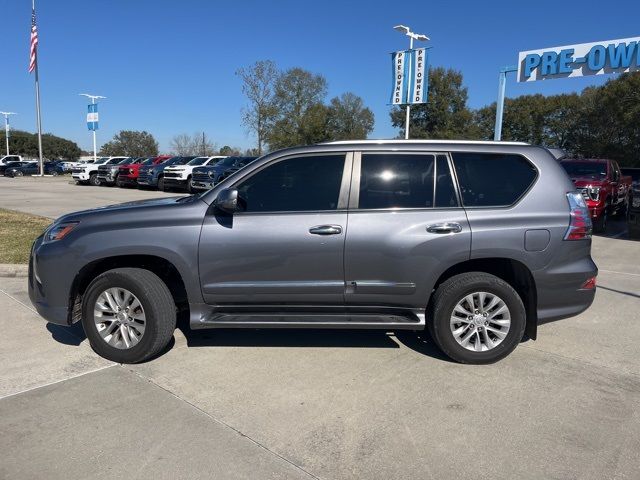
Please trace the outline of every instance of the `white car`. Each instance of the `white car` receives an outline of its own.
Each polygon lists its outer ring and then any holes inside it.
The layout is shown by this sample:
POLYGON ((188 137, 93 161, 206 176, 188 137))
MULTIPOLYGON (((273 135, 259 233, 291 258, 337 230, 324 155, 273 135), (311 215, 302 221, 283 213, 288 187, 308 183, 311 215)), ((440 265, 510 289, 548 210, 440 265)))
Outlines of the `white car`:
POLYGON ((18 155, 7 155, 0 158, 0 165, 5 165, 11 162, 23 161, 22 157, 18 155))
POLYGON ((185 188, 191 193, 193 192, 192 179, 192 172, 194 168, 201 166, 212 165, 225 158, 228 158, 225 156, 201 156, 193 159, 184 165, 179 165, 169 166, 164 169, 164 190, 168 190, 172 188, 185 188))

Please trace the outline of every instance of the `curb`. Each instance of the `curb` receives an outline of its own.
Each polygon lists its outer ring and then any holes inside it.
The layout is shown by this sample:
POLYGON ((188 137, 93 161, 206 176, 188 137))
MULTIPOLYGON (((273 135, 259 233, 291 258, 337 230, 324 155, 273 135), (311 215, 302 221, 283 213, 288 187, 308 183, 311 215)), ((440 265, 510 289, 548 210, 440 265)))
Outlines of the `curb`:
POLYGON ((24 264, 0 264, 0 277, 8 277, 12 278, 19 277, 28 277, 28 265, 24 264))

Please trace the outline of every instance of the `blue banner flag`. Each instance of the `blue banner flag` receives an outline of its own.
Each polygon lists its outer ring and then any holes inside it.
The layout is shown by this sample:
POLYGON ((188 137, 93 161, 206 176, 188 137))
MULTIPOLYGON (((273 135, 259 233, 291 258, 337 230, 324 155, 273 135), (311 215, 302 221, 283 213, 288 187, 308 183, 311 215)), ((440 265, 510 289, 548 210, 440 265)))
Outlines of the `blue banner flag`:
POLYGON ((429 73, 428 50, 426 47, 412 50, 392 52, 392 85, 391 104, 395 105, 416 104, 427 103, 429 73))
POLYGON ((88 129, 93 131, 98 130, 98 104, 89 104, 88 107, 87 121, 87 125, 88 129))

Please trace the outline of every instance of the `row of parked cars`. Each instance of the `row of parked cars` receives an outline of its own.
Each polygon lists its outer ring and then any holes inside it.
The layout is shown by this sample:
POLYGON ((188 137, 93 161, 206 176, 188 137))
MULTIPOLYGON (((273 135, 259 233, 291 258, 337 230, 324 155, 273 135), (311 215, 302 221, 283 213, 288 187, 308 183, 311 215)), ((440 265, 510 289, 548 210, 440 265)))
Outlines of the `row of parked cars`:
MULTIPOLYGON (((0 174, 9 177, 19 177, 27 175, 35 175, 40 173, 39 168, 39 162, 32 160, 23 160, 21 156, 14 155, 11 155, 0 158, 0 174)), ((43 163, 44 173, 46 175, 60 175, 66 172, 64 166, 65 162, 57 160, 48 160, 43 163)))
POLYGON ((152 157, 103 157, 72 168, 72 177, 78 184, 83 184, 125 187, 154 188, 165 191, 177 189, 185 190, 191 193, 210 189, 217 183, 247 165, 258 157, 224 156, 174 156, 163 155, 152 157))

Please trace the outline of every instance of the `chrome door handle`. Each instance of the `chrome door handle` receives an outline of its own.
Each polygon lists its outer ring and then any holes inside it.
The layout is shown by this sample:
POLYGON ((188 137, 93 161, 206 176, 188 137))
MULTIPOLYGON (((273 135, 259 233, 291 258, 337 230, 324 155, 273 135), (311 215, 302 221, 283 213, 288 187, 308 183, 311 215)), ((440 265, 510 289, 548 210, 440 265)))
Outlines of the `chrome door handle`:
POLYGON ((427 232, 440 234, 453 233, 459 233, 463 230, 460 224, 455 222, 446 222, 444 223, 440 223, 431 225, 426 228, 427 232))
POLYGON ((314 226, 309 229, 309 233, 317 235, 333 235, 342 233, 342 227, 338 225, 320 225, 318 226, 314 226))

